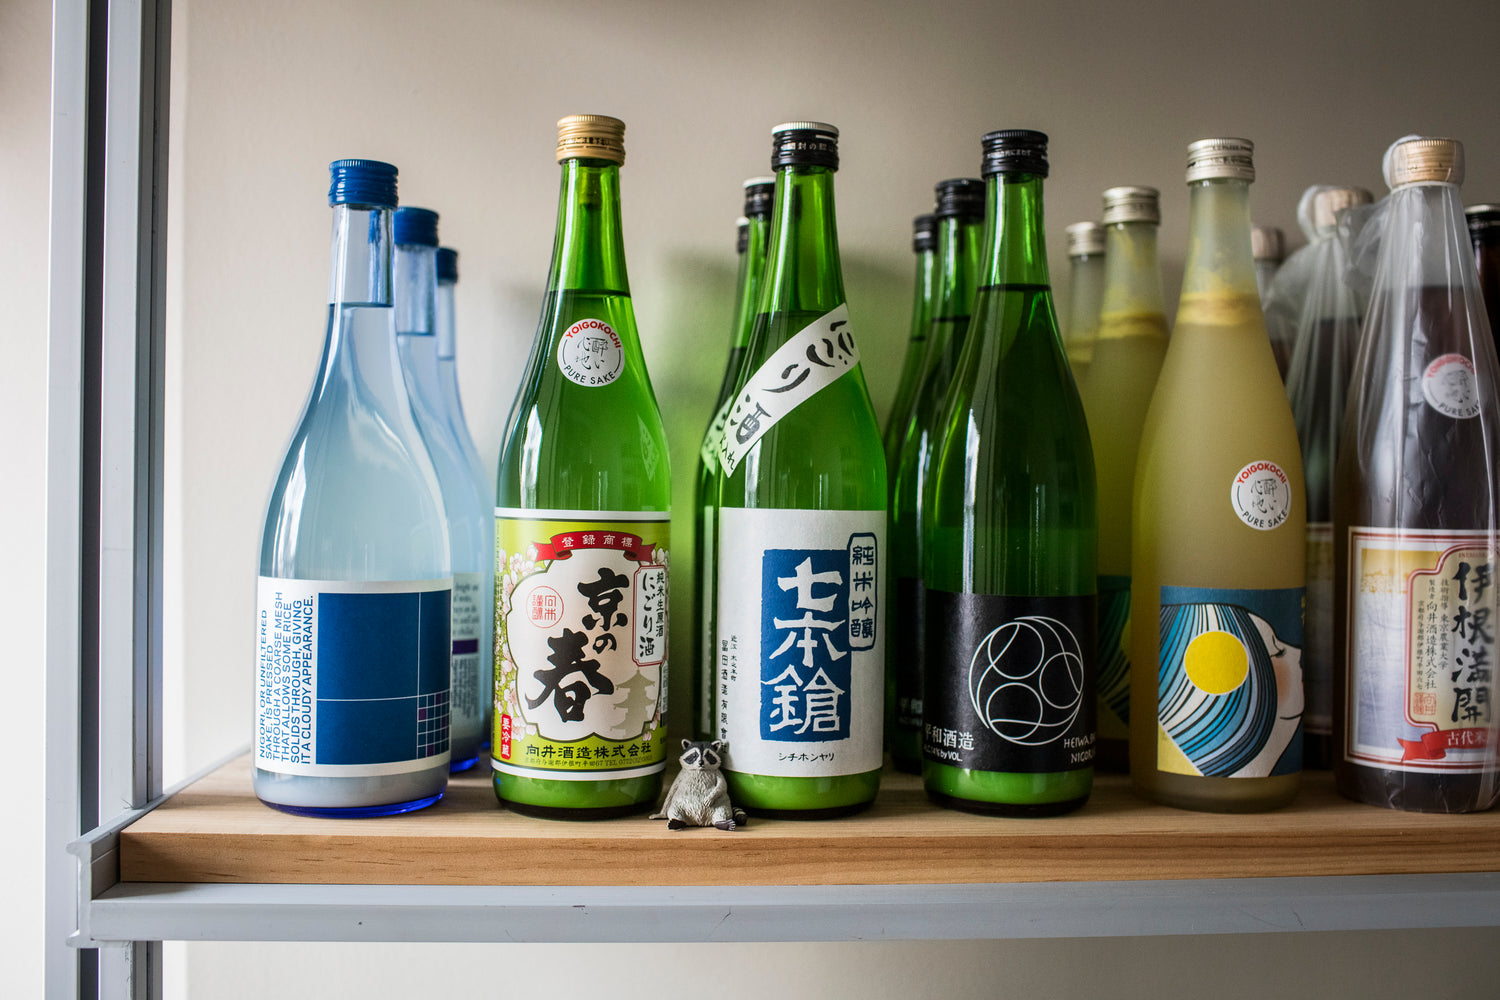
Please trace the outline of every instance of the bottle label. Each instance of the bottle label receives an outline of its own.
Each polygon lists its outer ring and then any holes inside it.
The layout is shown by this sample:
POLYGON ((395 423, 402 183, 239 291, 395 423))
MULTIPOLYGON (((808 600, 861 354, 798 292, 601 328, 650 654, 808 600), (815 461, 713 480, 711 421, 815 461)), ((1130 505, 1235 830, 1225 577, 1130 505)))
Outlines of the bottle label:
POLYGON ((661 772, 665 761, 669 515, 665 513, 575 512, 496 508, 496 689, 499 700, 494 724, 493 767, 504 774, 560 780, 597 780, 636 777, 661 772))
POLYGON ((1091 767, 1096 753, 1096 697, 1091 683, 1096 607, 1095 596, 1021 597, 958 593, 927 589, 928 656, 923 718, 923 753, 926 760, 962 768, 1015 773, 1059 772, 1091 767))
POLYGON ((718 733, 726 743, 726 768, 740 773, 792 777, 825 777, 865 773, 881 768, 885 619, 882 564, 886 522, 885 511, 828 511, 721 508, 719 526, 717 626, 719 696, 718 733))
POLYGON ((461 731, 472 731, 480 722, 484 701, 490 694, 484 691, 481 681, 482 656, 490 651, 483 635, 483 608, 485 575, 478 573, 455 573, 453 579, 451 627, 451 685, 450 708, 453 727, 461 731))
POLYGON ((723 403, 714 415, 700 448, 700 457, 704 466, 712 470, 719 468, 719 459, 727 420, 735 398, 731 398, 723 403))
POLYGON ((558 367, 565 377, 579 385, 593 387, 608 385, 616 380, 623 370, 624 354, 621 339, 614 329, 603 320, 589 318, 573 323, 560 338, 557 356, 558 367))
POLYGON ((1128 740, 1130 671, 1129 648, 1130 591, 1131 577, 1122 575, 1105 575, 1097 577, 1098 593, 1098 685, 1099 709, 1098 726, 1100 739, 1128 740))
POLYGON ((1350 527, 1349 532, 1349 625, 1347 663, 1345 758, 1351 761, 1399 771, 1475 774, 1494 769, 1492 686, 1496 628, 1500 612, 1493 572, 1496 556, 1495 537, 1486 531, 1424 531, 1350 527))
POLYGON ((450 580, 337 582, 260 577, 257 587, 257 622, 255 762, 259 769, 285 774, 320 777, 374 777, 426 770, 449 761, 450 580))
POLYGON ((1480 407, 1474 364, 1462 354, 1451 353, 1442 355, 1431 362, 1423 372, 1421 383, 1424 398, 1433 409, 1446 416, 1458 419, 1469 419, 1479 415, 1480 407))
POLYGON ((1289 516, 1292 504, 1291 484, 1286 474, 1276 463, 1269 461, 1255 461, 1244 466, 1235 477, 1231 489, 1231 502, 1236 515, 1247 525, 1258 530, 1271 530, 1281 525, 1289 516))
POLYGON ((697 559, 699 598, 702 623, 701 634, 696 637, 699 644, 696 668, 698 683, 697 702, 694 706, 695 718, 694 736, 711 733, 715 730, 713 686, 714 638, 713 632, 714 582, 713 571, 718 508, 716 504, 704 504, 700 511, 702 531, 697 559))
POLYGON ((1167 586, 1161 587, 1157 770, 1174 774, 1251 778, 1298 773, 1301 769, 1303 693, 1301 658, 1304 590, 1300 588, 1254 590, 1167 586))
POLYGON ((1326 522, 1311 522, 1307 526, 1305 640, 1303 662, 1305 700, 1304 731, 1309 734, 1328 735, 1332 733, 1333 673, 1333 616, 1334 584, 1333 524, 1326 522))
POLYGON ((750 448, 780 420, 859 363, 860 357, 848 320, 847 305, 842 304, 816 320, 788 340, 753 374, 737 394, 729 411, 719 443, 719 458, 726 475, 731 475, 750 448))
POLYGON ((922 578, 900 577, 895 582, 895 594, 901 618, 892 625, 892 640, 895 645, 894 669, 896 688, 895 722, 898 727, 919 731, 923 720, 924 637, 925 633, 925 588, 922 578))

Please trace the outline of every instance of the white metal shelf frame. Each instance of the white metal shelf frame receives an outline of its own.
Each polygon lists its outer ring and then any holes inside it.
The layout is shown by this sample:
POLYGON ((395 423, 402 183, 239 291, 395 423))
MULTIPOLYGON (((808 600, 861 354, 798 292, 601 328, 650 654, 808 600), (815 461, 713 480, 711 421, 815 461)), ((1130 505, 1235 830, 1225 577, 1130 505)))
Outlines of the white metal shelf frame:
POLYGON ((161 801, 161 601, 165 236, 170 0, 58 0, 54 3, 46 510, 47 995, 157 998, 161 940, 493 941, 736 941, 954 939, 1500 926, 1500 873, 1030 884, 741 887, 528 887, 131 884, 118 881, 118 832, 161 801))

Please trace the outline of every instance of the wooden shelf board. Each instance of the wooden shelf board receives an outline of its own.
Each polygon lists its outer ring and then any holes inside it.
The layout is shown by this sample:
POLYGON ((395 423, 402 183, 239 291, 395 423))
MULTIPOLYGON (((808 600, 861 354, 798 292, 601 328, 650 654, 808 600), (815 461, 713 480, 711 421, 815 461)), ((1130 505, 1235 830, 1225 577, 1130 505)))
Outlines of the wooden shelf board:
POLYGON ((1101 776, 1086 807, 1068 816, 1046 819, 1008 819, 961 813, 932 806, 915 777, 887 772, 879 798, 869 811, 851 818, 821 822, 753 819, 748 828, 728 833, 712 829, 667 830, 664 822, 635 817, 595 823, 526 818, 497 808, 487 772, 456 777, 440 804, 417 813, 380 819, 334 820, 290 816, 261 805, 251 790, 248 756, 228 764, 180 792, 120 833, 120 878, 126 882, 581 886, 828 885, 1152 880, 1500 871, 1500 813, 1454 816, 1406 814, 1349 802, 1338 797, 1327 774, 1310 772, 1295 803, 1275 812, 1245 815, 1193 813, 1151 804, 1135 796, 1122 776, 1101 776))

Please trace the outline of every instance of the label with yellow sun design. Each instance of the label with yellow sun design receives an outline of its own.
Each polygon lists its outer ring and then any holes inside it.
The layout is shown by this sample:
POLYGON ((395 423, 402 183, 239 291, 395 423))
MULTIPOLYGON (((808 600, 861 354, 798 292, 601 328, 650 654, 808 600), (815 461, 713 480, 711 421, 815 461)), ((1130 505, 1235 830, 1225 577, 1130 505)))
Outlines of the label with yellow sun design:
POLYGON ((1303 698, 1302 661, 1304 588, 1252 590, 1164 586, 1161 590, 1160 652, 1157 769, 1169 773, 1221 777, 1265 777, 1301 771, 1303 698))

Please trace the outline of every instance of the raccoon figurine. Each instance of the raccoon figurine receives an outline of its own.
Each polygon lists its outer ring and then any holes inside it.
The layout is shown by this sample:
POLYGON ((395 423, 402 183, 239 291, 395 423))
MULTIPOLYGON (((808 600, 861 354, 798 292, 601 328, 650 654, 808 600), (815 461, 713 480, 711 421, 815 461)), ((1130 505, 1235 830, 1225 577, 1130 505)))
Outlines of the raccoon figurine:
POLYGON ((659 812, 651 815, 650 819, 667 819, 668 830, 679 830, 689 826, 712 826, 729 832, 747 824, 746 812, 731 805, 727 784, 720 770, 723 743, 719 741, 696 741, 682 739, 681 769, 666 792, 659 812))

